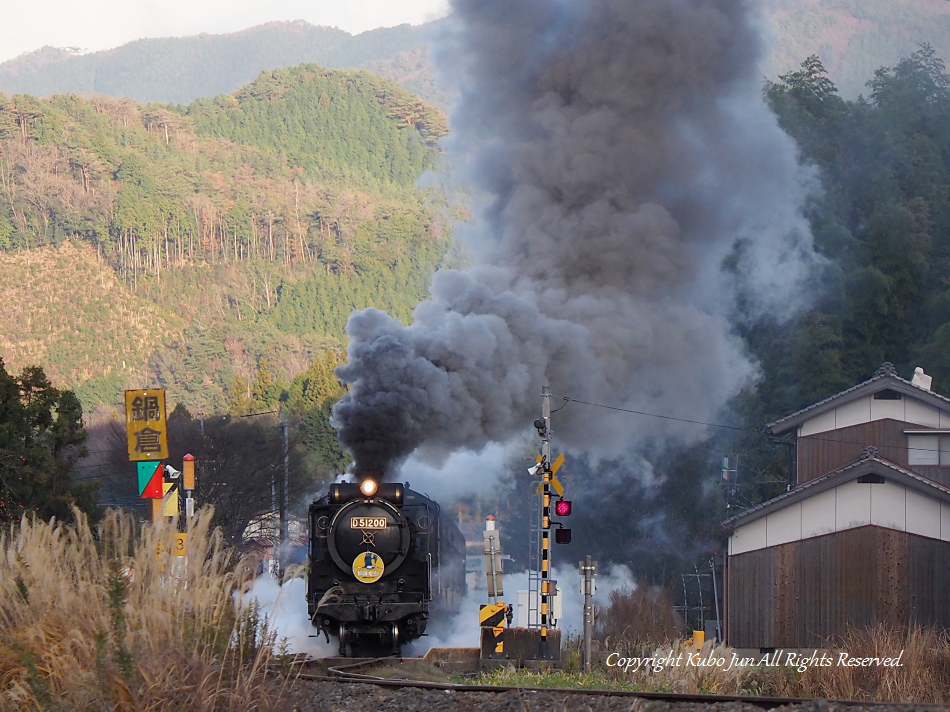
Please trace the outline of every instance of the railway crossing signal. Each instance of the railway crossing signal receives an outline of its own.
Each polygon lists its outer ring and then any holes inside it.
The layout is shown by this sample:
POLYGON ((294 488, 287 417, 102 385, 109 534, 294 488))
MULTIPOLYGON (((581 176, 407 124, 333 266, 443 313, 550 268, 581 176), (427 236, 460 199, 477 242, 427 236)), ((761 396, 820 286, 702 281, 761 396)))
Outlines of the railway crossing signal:
POLYGON ((512 607, 499 599, 503 594, 502 559, 500 533, 496 528, 494 515, 486 518, 486 527, 483 535, 487 582, 487 591, 492 603, 480 605, 479 624, 482 630, 481 635, 482 654, 484 658, 505 657, 504 642, 505 626, 506 622, 510 625, 512 617, 512 607))
POLYGON ((535 492, 541 497, 537 517, 532 524, 531 547, 532 562, 529 567, 528 616, 528 626, 540 628, 540 655, 541 659, 554 657, 548 647, 548 630, 557 626, 552 612, 557 583, 551 579, 551 529, 555 529, 554 544, 565 544, 571 542, 571 530, 552 518, 570 516, 572 509, 572 502, 564 499, 564 487, 555 475, 565 461, 563 453, 552 459, 551 446, 552 431, 551 427, 550 386, 542 386, 542 417, 533 423, 542 441, 541 450, 536 465, 529 469, 530 475, 539 475, 541 480, 535 492), (535 544, 541 545, 539 554, 535 553, 535 544), (533 608, 535 600, 539 601, 539 610, 533 608), (533 612, 538 618, 532 617, 533 612))

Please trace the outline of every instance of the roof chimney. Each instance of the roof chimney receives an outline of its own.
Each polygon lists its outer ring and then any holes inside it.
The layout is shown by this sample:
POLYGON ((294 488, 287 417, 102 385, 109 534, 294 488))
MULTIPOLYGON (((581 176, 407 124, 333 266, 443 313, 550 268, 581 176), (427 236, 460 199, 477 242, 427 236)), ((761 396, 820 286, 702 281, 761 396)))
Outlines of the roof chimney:
POLYGON ((926 390, 931 391, 932 377, 925 374, 922 368, 918 366, 915 369, 914 375, 911 381, 912 384, 926 390))

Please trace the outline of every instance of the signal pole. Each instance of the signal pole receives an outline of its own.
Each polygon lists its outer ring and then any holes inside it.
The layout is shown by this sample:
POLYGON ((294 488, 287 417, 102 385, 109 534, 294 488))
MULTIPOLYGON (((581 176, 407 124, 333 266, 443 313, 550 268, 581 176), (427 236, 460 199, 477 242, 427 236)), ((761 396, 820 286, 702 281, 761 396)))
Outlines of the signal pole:
POLYGON ((551 413, 550 402, 551 395, 549 386, 545 385, 542 389, 542 424, 538 429, 542 439, 542 473, 542 516, 541 520, 542 530, 541 543, 540 622, 541 658, 549 657, 547 637, 552 586, 550 578, 550 535, 551 513, 550 509, 551 497, 551 436, 550 417, 551 413))
POLYGON ((185 495, 185 515, 187 523, 194 515, 194 504, 193 493, 195 489, 195 457, 189 453, 183 457, 183 467, 182 484, 185 495))
POLYGON ((499 599, 503 594, 502 566, 500 534, 495 525, 495 517, 490 515, 487 519, 484 534, 484 546, 487 582, 487 593, 492 602, 479 606, 479 623, 481 630, 481 659, 505 658, 504 640, 506 619, 510 626, 512 615, 512 608, 499 599))
POLYGON ((579 562, 580 573, 583 577, 582 586, 582 592, 584 596, 583 623, 583 664, 585 671, 589 671, 591 667, 591 642, 593 622, 593 610, 592 597, 595 593, 595 582, 594 577, 597 571, 597 562, 592 562, 590 555, 586 555, 584 561, 579 562))

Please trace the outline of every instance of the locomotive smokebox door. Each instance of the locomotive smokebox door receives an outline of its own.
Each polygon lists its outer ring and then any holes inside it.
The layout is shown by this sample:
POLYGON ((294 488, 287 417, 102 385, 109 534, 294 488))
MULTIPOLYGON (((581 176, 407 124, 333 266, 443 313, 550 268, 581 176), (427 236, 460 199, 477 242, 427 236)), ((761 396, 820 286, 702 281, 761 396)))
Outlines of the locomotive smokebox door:
POLYGON ((344 571, 351 572, 357 581, 370 584, 380 580, 385 573, 395 571, 403 562, 410 547, 411 532, 402 512, 391 503, 382 499, 353 500, 342 506, 331 521, 328 543, 329 552, 335 564, 344 571))

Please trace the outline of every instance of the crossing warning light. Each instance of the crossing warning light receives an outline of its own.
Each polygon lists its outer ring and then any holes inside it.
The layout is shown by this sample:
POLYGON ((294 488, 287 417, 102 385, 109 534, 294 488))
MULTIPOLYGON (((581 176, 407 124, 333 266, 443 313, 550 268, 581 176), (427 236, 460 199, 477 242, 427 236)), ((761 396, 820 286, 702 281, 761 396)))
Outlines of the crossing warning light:
POLYGON ((571 515, 572 511, 572 502, 569 500, 559 499, 555 505, 555 514, 562 517, 571 515))

